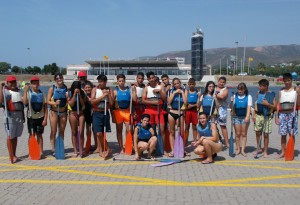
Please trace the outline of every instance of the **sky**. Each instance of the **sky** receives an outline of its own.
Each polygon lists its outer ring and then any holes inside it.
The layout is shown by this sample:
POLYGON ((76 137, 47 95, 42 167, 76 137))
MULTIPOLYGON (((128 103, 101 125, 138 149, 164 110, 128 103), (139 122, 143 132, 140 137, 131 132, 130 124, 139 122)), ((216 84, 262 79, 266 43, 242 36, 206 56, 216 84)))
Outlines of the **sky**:
POLYGON ((86 60, 102 60, 104 56, 108 56, 110 60, 125 59, 131 59, 143 56, 156 56, 165 52, 189 50, 191 46, 191 35, 199 26, 204 33, 204 49, 227 47, 235 47, 237 41, 239 46, 255 46, 300 44, 300 17, 299 13, 300 5, 300 0, 8 0, 0 0, 0 61, 23 67, 32 66, 38 66, 42 67, 47 64, 55 63, 63 68, 70 64, 84 64, 86 60))

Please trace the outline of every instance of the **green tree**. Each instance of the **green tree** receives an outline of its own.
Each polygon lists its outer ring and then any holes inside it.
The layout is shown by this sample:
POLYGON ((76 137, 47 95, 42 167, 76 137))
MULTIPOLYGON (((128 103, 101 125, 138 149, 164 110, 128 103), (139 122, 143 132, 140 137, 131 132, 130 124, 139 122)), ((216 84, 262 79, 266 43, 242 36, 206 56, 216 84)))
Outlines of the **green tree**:
POLYGON ((266 73, 266 67, 264 63, 260 63, 257 65, 257 69, 259 73, 264 74, 266 73))
POLYGON ((41 72, 41 68, 37 66, 34 66, 33 69, 33 73, 31 74, 40 74, 41 72))
POLYGON ((55 64, 57 63, 51 63, 53 64, 44 65, 43 72, 45 74, 49 74, 53 75, 58 72, 59 72, 59 67, 55 64))
POLYGON ((17 66, 13 66, 11 70, 11 72, 19 74, 17 73, 21 73, 22 68, 17 66))
POLYGON ((11 70, 11 65, 9 63, 5 62, 0 62, 0 73, 4 73, 9 71, 10 68, 11 70))

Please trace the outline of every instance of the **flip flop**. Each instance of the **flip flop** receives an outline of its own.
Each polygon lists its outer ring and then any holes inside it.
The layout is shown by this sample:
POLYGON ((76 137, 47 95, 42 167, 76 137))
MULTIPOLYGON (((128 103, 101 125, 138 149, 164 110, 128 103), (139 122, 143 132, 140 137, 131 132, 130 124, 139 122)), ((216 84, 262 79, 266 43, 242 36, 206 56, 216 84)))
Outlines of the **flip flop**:
POLYGON ((211 164, 215 162, 213 161, 209 161, 211 162, 207 161, 203 161, 200 163, 205 164, 211 164))

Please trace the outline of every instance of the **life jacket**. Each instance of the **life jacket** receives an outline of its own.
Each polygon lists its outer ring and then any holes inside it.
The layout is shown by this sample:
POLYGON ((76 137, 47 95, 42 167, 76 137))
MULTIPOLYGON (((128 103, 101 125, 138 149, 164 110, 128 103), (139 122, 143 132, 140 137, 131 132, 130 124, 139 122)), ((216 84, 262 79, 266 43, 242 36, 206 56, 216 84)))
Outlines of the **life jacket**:
POLYGON ((280 91, 281 95, 279 102, 280 103, 279 106, 279 111, 291 111, 293 110, 296 98, 296 94, 297 94, 295 90, 294 88, 294 90, 287 92, 283 90, 280 91))
POLYGON ((58 88, 57 86, 53 85, 53 98, 55 103, 57 100, 61 100, 60 101, 59 107, 62 108, 67 106, 67 97, 66 99, 67 86, 65 85, 64 84, 62 88, 58 88))
MULTIPOLYGON (((71 107, 68 103, 68 110, 73 111, 77 111, 77 96, 75 96, 74 105, 72 106, 71 107)), ((81 105, 80 100, 78 95, 79 105, 79 111, 80 111, 84 110, 85 106, 83 105, 81 105)), ((70 98, 72 98, 72 94, 69 90, 69 94, 70 98)))
POLYGON ((126 90, 121 90, 118 86, 116 87, 117 91, 116 107, 121 109, 125 109, 129 108, 130 105, 131 95, 129 87, 126 87, 126 90))
MULTIPOLYGON (((105 98, 107 99, 107 97, 106 97, 103 99, 97 104, 94 104, 93 107, 95 109, 105 109, 105 98)), ((96 95, 95 98, 98 98, 102 96, 103 94, 103 93, 101 89, 97 87, 96 91, 96 95)))
MULTIPOLYGON (((211 96, 207 94, 205 95, 203 95, 202 99, 202 103, 201 107, 200 112, 204 112, 205 114, 210 115, 210 112, 213 99, 214 99, 213 96, 211 96)), ((216 102, 214 101, 212 110, 212 114, 214 114, 216 110, 215 107, 216 109, 216 102)))
POLYGON ((44 117, 44 107, 45 99, 44 95, 40 89, 39 88, 38 92, 35 92, 30 89, 29 90, 29 95, 30 103, 28 109, 27 115, 31 117, 33 119, 37 119, 43 117, 44 117))
MULTIPOLYGON (((161 106, 163 103, 163 102, 161 98, 158 96, 160 95, 155 93, 154 95, 153 90, 156 89, 161 89, 161 87, 158 83, 154 88, 149 85, 147 87, 147 100, 152 101, 156 101, 160 100, 159 103, 161 106)), ((145 105, 148 106, 150 105, 145 105)))
MULTIPOLYGON (((197 103, 198 99, 198 91, 196 88, 193 93, 190 93, 190 91, 188 92, 187 99, 188 104, 195 105, 197 103)), ((192 109, 197 109, 197 107, 195 107, 192 109)))
POLYGON ((138 134, 138 139, 141 140, 148 140, 152 137, 152 133, 150 131, 151 126, 149 123, 146 128, 143 128, 141 124, 142 123, 137 123, 138 129, 139 129, 138 134))
POLYGON ((18 91, 13 91, 5 87, 6 91, 7 92, 3 94, 6 94, 7 107, 8 111, 23 111, 24 109, 24 105, 23 103, 21 94, 19 89, 16 90, 18 91))
POLYGON ((199 133, 201 137, 211 137, 212 135, 211 125, 210 122, 207 122, 207 124, 205 128, 202 128, 200 124, 197 126, 197 130, 199 133))
MULTIPOLYGON (((173 100, 171 104, 171 108, 176 110, 180 107, 178 107, 179 104, 181 109, 182 109, 184 104, 182 94, 175 94, 173 98, 173 100)), ((174 89, 176 88, 172 89, 172 93, 175 92, 176 89, 174 89)))
POLYGON ((247 95, 240 99, 238 95, 239 94, 235 94, 235 105, 234 103, 235 114, 238 116, 246 116, 247 112, 248 102, 248 95, 247 95))
POLYGON ((275 97, 275 93, 273 92, 267 91, 269 92, 263 93, 260 91, 259 90, 257 100, 255 104, 255 111, 259 114, 268 115, 273 111, 268 107, 263 105, 262 102, 263 100, 267 100, 269 102, 267 103, 273 104, 274 99, 275 97))
POLYGON ((32 111, 36 112, 40 112, 42 110, 44 106, 43 107, 44 101, 44 96, 41 90, 39 89, 37 93, 32 91, 33 90, 29 89, 30 98, 31 106, 32 111))

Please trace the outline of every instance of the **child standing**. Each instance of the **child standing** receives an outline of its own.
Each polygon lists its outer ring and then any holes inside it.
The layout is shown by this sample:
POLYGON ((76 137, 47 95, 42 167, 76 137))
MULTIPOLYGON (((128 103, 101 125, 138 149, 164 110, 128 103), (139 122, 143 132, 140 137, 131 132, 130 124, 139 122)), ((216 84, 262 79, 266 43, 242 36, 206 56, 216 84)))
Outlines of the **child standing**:
POLYGON ((236 139, 236 155, 238 155, 241 153, 245 158, 246 156, 245 149, 247 141, 247 133, 250 122, 250 113, 252 105, 252 96, 248 94, 248 90, 246 84, 244 83, 239 83, 237 89, 238 90, 236 94, 235 95, 231 97, 230 108, 232 109, 234 117, 232 122, 234 126, 236 139), (242 149, 240 149, 240 148, 240 143, 242 147, 242 149))
POLYGON ((33 134, 37 136, 37 141, 39 145, 40 149, 40 155, 42 159, 43 151, 43 139, 42 135, 44 131, 44 128, 47 124, 48 109, 47 108, 46 99, 43 93, 39 88, 40 84, 40 79, 35 76, 31 76, 30 81, 31 85, 26 85, 24 89, 24 93, 23 102, 26 105, 28 105, 27 116, 27 124, 29 135, 30 138, 30 132, 31 134, 33 130, 33 134))
POLYGON ((300 92, 299 87, 293 87, 292 84, 292 75, 289 73, 284 73, 283 76, 284 87, 283 89, 279 91, 279 94, 277 108, 277 114, 275 117, 275 121, 278 126, 279 124, 279 133, 281 136, 281 152, 278 158, 281 158, 285 156, 286 146, 286 138, 287 134, 295 133, 293 134, 297 136, 298 130, 298 116, 293 112, 294 108, 294 106, 299 106, 300 104, 300 99, 299 94, 300 92))
POLYGON ((25 120, 24 117, 24 106, 21 93, 17 86, 17 80, 15 76, 7 76, 6 81, 7 82, 6 86, 1 83, 0 87, 1 91, 0 92, 0 102, 5 104, 4 105, 7 110, 4 113, 5 116, 4 125, 7 134, 8 134, 9 138, 7 142, 11 163, 15 163, 19 160, 16 155, 16 151, 18 138, 22 135, 23 129, 23 124, 25 120))
POLYGON ((193 137, 193 141, 196 141, 197 139, 197 126, 198 120, 197 102, 200 94, 197 89, 195 89, 196 82, 194 78, 190 78, 188 82, 189 89, 185 90, 185 94, 187 99, 187 108, 185 112, 185 133, 187 137, 187 142, 188 140, 190 125, 191 122, 192 124, 192 129, 193 137))
POLYGON ((263 148, 265 158, 268 157, 268 153, 269 135, 272 131, 272 112, 276 110, 277 103, 275 95, 275 93, 268 90, 269 86, 269 81, 265 79, 262 79, 258 82, 259 86, 259 91, 257 94, 257 100, 255 103, 254 116, 253 114, 254 129, 256 133, 257 149, 254 153, 256 155, 262 151, 259 146, 260 141, 260 137, 263 131, 264 143, 264 150, 263 148))

